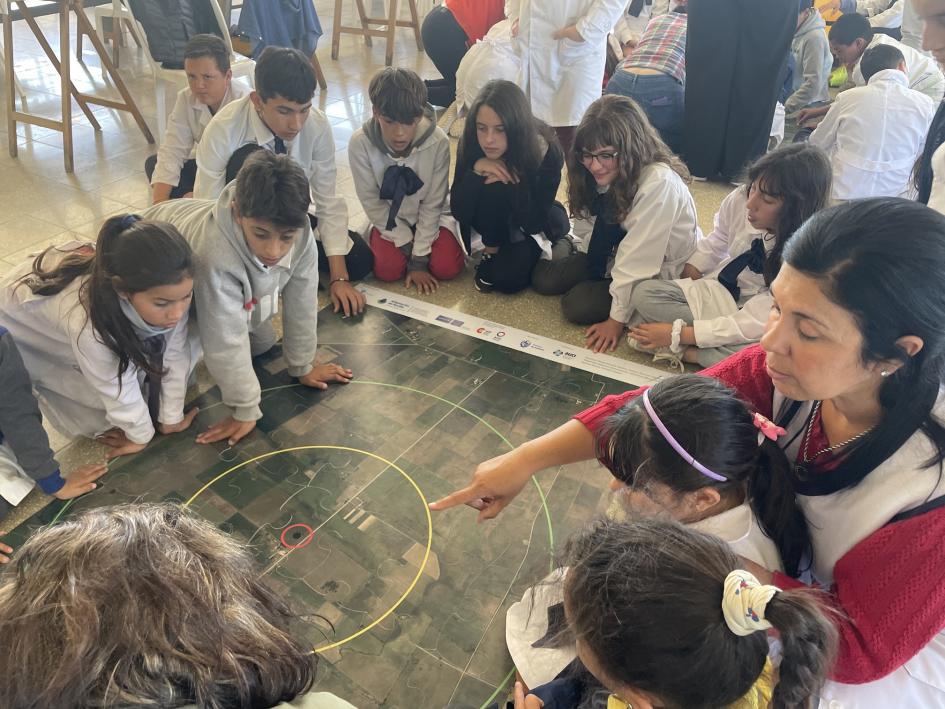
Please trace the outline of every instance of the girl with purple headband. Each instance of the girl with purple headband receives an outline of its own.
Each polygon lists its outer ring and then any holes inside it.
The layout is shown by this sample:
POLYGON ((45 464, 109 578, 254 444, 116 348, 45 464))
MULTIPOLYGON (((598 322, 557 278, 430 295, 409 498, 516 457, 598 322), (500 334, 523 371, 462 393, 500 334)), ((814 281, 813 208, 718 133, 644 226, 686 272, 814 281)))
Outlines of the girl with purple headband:
MULTIPOLYGON (((735 393, 717 380, 691 373, 664 379, 609 417, 596 435, 597 457, 615 477, 611 486, 630 519, 668 519, 723 540, 736 553, 763 566, 799 575, 810 563, 810 544, 806 522, 795 500, 788 461, 774 440, 783 431, 759 414, 753 414, 735 393)), ((559 569, 510 608, 505 624, 509 650, 524 681, 531 686, 551 681, 574 657, 574 649, 553 647, 540 641, 554 624, 555 613, 546 611, 562 601, 560 590, 553 582, 565 574, 559 569)))
POLYGON ((784 570, 796 578, 809 564, 810 544, 806 521, 796 501, 788 460, 776 443, 777 435, 784 432, 758 413, 753 414, 736 393, 717 380, 692 373, 664 379, 609 417, 596 435, 597 457, 614 476, 611 487, 620 497, 631 517, 668 517, 703 532, 722 538, 739 554, 770 569, 784 570))

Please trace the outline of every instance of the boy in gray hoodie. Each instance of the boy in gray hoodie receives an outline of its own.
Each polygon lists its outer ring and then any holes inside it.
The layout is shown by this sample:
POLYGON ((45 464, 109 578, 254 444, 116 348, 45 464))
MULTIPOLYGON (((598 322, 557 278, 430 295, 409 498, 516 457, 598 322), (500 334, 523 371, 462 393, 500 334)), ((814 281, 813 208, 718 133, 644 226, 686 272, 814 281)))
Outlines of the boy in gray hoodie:
POLYGON ((415 285, 421 294, 436 291, 438 280, 454 279, 464 268, 465 254, 458 236, 458 226, 449 213, 448 188, 450 165, 449 138, 436 124, 432 108, 428 105, 426 86, 416 73, 406 69, 385 68, 372 78, 369 87, 369 96, 373 106, 373 116, 351 137, 349 145, 349 163, 358 197, 370 222, 369 243, 374 256, 374 276, 383 281, 394 281, 406 277, 405 286, 415 285))
POLYGON ((785 113, 790 114, 795 113, 807 107, 814 106, 829 102, 828 82, 833 60, 826 32, 826 24, 821 14, 813 8, 813 0, 799 0, 798 24, 791 47, 796 64, 794 78, 793 91, 785 103, 785 113))
POLYGON ((279 310, 281 296, 283 312, 283 351, 289 374, 308 386, 325 389, 328 382, 348 382, 353 372, 336 364, 313 365, 316 347, 318 265, 317 254, 307 213, 310 202, 309 185, 304 172, 289 156, 259 150, 246 160, 235 181, 226 186, 218 200, 173 200, 156 205, 145 212, 145 217, 172 223, 191 244, 196 264, 194 305, 207 368, 221 390, 222 400, 233 413, 196 438, 200 444, 226 439, 231 446, 252 431, 261 415, 261 389, 252 367, 252 358, 269 350, 277 342, 271 319, 279 310))

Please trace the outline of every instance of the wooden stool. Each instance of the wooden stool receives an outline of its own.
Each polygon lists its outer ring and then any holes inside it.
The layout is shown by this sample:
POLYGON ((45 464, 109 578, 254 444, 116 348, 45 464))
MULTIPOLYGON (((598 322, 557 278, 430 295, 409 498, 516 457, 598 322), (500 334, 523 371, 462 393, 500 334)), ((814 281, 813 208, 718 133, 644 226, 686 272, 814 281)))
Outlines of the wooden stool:
POLYGON ((396 28, 401 27, 413 28, 418 50, 423 52, 419 18, 416 0, 408 0, 411 17, 410 21, 398 20, 397 16, 399 0, 389 0, 389 15, 385 18, 372 18, 367 16, 364 5, 364 0, 355 0, 360 21, 361 27, 342 26, 341 20, 343 0, 335 0, 331 58, 337 60, 341 33, 347 33, 363 36, 368 47, 372 46, 372 36, 383 37, 387 39, 385 64, 389 67, 392 63, 396 28), (375 30, 372 25, 381 27, 375 30))

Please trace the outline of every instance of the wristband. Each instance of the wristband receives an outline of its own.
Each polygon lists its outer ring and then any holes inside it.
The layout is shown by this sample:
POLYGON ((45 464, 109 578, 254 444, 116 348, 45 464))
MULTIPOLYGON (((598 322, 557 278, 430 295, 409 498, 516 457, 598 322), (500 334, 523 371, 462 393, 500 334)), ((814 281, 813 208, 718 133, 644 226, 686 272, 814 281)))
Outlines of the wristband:
POLYGON ((681 319, 676 319, 673 323, 672 327, 670 347, 671 352, 678 354, 683 350, 680 343, 682 329, 685 325, 685 321, 681 319))
POLYGON ((337 277, 339 278, 332 279, 329 284, 329 287, 334 284, 338 282, 349 282, 349 279, 346 277, 337 277))

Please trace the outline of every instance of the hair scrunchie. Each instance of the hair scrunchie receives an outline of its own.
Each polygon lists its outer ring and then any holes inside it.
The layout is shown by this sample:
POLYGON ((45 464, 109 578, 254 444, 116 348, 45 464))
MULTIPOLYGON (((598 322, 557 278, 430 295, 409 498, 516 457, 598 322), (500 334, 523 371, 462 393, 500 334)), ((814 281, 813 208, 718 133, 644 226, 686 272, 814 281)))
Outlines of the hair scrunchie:
POLYGON ((766 630, 773 626, 765 619, 765 610, 768 603, 774 595, 781 590, 771 585, 762 585, 754 575, 745 570, 738 569, 728 574, 724 583, 722 606, 723 615, 728 628, 737 636, 747 636, 757 631, 766 630))

